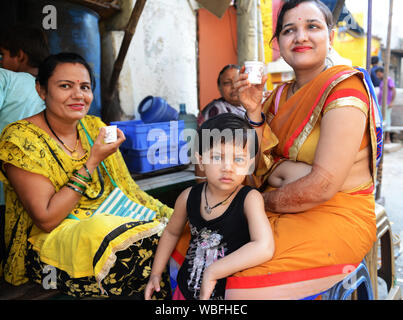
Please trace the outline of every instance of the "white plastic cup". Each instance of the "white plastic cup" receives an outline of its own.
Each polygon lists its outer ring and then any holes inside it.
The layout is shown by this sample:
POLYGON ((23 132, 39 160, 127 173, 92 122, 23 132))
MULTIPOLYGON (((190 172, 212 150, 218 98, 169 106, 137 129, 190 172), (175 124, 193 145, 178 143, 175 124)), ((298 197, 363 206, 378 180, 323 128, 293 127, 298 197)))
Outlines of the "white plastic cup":
POLYGON ((104 142, 107 143, 112 143, 116 141, 117 139, 117 127, 116 125, 112 125, 110 126, 104 127, 105 129, 105 133, 104 142))
POLYGON ((248 75, 248 81, 252 84, 261 84, 264 71, 264 63, 259 61, 245 61, 245 71, 248 75))

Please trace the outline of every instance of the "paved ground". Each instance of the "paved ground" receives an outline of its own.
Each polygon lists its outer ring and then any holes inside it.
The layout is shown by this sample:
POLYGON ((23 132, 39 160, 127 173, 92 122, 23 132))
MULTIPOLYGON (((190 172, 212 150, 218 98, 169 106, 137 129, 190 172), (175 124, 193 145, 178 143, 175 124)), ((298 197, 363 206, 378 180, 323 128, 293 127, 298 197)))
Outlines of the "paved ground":
MULTIPOLYGON (((384 159, 382 181, 381 195, 384 201, 384 206, 392 226, 393 233, 399 236, 402 241, 399 248, 397 245, 395 248, 397 283, 399 285, 403 288, 403 148, 401 144, 393 144, 385 147, 386 151, 390 150, 392 152, 385 152, 384 159)), ((380 299, 386 293, 381 289, 386 287, 381 279, 379 282, 380 288, 380 299)))

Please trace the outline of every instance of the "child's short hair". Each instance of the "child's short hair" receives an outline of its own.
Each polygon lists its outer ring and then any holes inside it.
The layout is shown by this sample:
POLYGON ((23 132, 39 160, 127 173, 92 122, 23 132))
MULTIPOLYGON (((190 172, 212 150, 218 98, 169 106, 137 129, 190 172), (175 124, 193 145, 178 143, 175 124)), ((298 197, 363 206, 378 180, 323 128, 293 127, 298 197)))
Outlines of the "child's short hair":
POLYGON ((255 157, 258 151, 258 138, 256 132, 246 119, 232 113, 224 113, 216 116, 205 121, 197 131, 198 149, 200 155, 209 150, 213 147, 214 143, 219 142, 223 143, 231 141, 242 143, 243 148, 248 144, 250 154, 251 158, 255 157), (220 133, 220 137, 214 137, 214 132, 220 133), (205 140, 203 144, 203 139, 209 139, 208 144, 205 140), (243 137, 239 137, 241 133, 243 137), (207 131, 202 132, 207 129, 207 131), (228 133, 230 134, 223 134, 228 133))
POLYGON ((0 47, 9 51, 11 56, 12 57, 16 56, 20 49, 28 55, 28 64, 32 67, 37 68, 42 61, 49 55, 49 48, 46 34, 42 29, 31 26, 19 24, 2 31, 0 38, 0 47))

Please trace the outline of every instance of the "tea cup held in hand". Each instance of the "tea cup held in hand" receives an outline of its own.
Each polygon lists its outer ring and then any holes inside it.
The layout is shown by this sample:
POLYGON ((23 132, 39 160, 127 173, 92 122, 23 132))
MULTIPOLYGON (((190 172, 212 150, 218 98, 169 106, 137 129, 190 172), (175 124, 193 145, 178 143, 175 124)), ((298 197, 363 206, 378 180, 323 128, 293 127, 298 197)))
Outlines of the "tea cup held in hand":
POLYGON ((104 127, 105 129, 105 133, 104 142, 107 143, 112 143, 116 141, 117 139, 117 127, 116 125, 112 125, 110 126, 104 127))
POLYGON ((245 73, 248 74, 248 79, 249 83, 254 84, 261 84, 262 79, 264 71, 264 63, 259 61, 247 61, 243 64, 245 64, 245 73))

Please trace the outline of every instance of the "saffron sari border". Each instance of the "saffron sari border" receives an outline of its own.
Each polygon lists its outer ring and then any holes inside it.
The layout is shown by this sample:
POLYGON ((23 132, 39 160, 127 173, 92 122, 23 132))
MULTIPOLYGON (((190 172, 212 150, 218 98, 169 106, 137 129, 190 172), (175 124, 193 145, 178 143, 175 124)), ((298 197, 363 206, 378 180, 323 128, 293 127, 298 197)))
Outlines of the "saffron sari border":
POLYGON ((323 115, 330 111, 331 110, 339 108, 348 107, 352 107, 356 108, 361 111, 366 115, 364 116, 368 116, 368 110, 367 106, 363 101, 358 98, 354 97, 347 97, 343 98, 340 98, 329 103, 323 111, 323 115))
POLYGON ((345 273, 311 280, 303 281, 268 287, 245 289, 226 289, 225 300, 311 300, 311 297, 320 295, 341 281, 345 278, 345 273))
POLYGON ((284 151, 285 156, 290 159, 296 161, 298 153, 300 149, 313 129, 321 113, 326 100, 330 92, 336 85, 354 75, 358 73, 358 71, 352 70, 346 70, 338 73, 331 78, 322 86, 310 112, 308 114, 306 118, 296 130, 292 135, 287 143, 285 144, 284 151))
POLYGON ((281 285, 298 282, 317 279, 340 274, 346 275, 355 269, 360 264, 342 264, 301 270, 282 272, 277 273, 244 277, 228 277, 226 287, 228 289, 244 289, 268 287, 281 285))
MULTIPOLYGON (((308 269, 267 274, 253 276, 241 277, 232 276, 227 278, 226 289, 247 289, 269 287, 311 280, 315 280, 315 279, 338 275, 343 275, 343 277, 357 268, 360 263, 351 263, 349 264, 340 264, 308 269)), ((185 257, 180 252, 175 249, 170 257, 180 266, 183 262, 185 257)))

